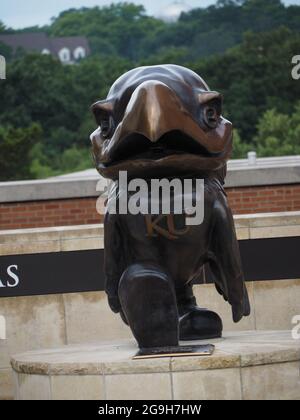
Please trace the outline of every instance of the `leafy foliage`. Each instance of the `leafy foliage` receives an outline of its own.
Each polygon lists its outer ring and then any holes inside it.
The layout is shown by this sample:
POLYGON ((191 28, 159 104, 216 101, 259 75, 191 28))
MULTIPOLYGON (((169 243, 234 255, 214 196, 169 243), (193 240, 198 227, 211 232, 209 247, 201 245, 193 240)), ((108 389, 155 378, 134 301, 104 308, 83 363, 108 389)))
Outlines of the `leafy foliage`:
MULTIPOLYGON (((73 162, 69 154, 64 153, 71 148, 73 155, 81 150, 84 157, 85 167, 92 164, 86 160, 89 133, 95 129, 95 125, 89 109, 91 104, 100 97, 106 95, 108 87, 116 77, 131 67, 124 59, 112 58, 104 63, 92 57, 75 66, 65 66, 50 56, 30 54, 9 64, 6 72, 9 76, 5 82, 0 84, 0 126, 12 126, 20 129, 28 126, 34 122, 43 127, 43 135, 40 146, 34 149, 33 158, 34 170, 28 174, 37 177, 52 175, 60 172, 73 170, 73 165, 68 166, 67 162, 73 162)), ((81 165, 78 158, 75 170, 81 165)))
POLYGON ((291 78, 291 58, 295 55, 295 51, 300 51, 300 34, 282 27, 274 31, 260 34, 247 33, 242 44, 228 51, 224 55, 212 57, 209 59, 191 63, 191 67, 205 79, 213 89, 219 90, 225 97, 225 113, 234 123, 244 141, 250 142, 257 131, 257 123, 262 114, 268 109, 274 108, 287 113, 291 113, 296 102, 300 96, 300 84, 291 78))
POLYGON ((0 181, 5 181, 9 179, 25 179, 30 177, 31 158, 30 154, 32 147, 40 141, 42 132, 40 127, 36 124, 32 124, 31 126, 24 128, 16 128, 8 127, 6 128, 0 127, 0 166, 1 170, 0 175, 0 181))
POLYGON ((178 22, 168 24, 152 17, 146 16, 143 6, 127 3, 114 4, 101 8, 97 7, 91 8, 71 9, 63 12, 56 18, 48 29, 49 35, 58 36, 85 35, 89 40, 94 54, 104 55, 117 54, 125 58, 136 61, 147 58, 169 48, 187 48, 189 52, 189 60, 195 60, 201 57, 223 52, 241 42, 245 32, 251 31, 256 33, 270 31, 282 25, 292 30, 299 31, 300 23, 300 7, 295 6, 285 7, 280 0, 220 0, 217 4, 204 9, 198 8, 182 14, 178 22))
POLYGON ((261 118, 258 125, 258 133, 255 138, 255 142, 258 153, 261 156, 275 156, 300 154, 300 101, 295 107, 294 112, 290 115, 279 112, 274 109, 268 110, 261 118))
POLYGON ((5 33, 6 28, 4 24, 2 24, 4 23, 0 21, 0 33, 5 33))
POLYGON ((95 7, 90 9, 84 8, 77 10, 72 9, 61 13, 59 17, 54 20, 49 30, 49 34, 55 36, 61 36, 84 35, 89 39, 93 53, 101 55, 108 55, 115 54, 131 60, 138 60, 144 50, 143 46, 145 38, 152 37, 152 33, 165 26, 162 21, 145 15, 144 7, 128 3, 120 3, 101 8, 95 7))
POLYGON ((10 60, 12 56, 12 48, 0 41, 0 55, 4 56, 7 59, 5 60, 10 60))
MULTIPOLYGON (((0 179, 5 180, 35 177, 39 178, 82 169, 92 166, 89 150, 89 135, 96 127, 89 108, 94 101, 105 97, 112 82, 124 72, 136 66, 169 63, 180 64, 191 68, 203 77, 213 89, 219 90, 224 96, 224 115, 234 122, 235 129, 233 158, 245 157, 248 151, 255 149, 262 156, 299 153, 300 138, 299 115, 300 83, 291 78, 291 58, 300 52, 300 6, 285 7, 279 0, 219 0, 216 5, 182 14, 177 23, 168 24, 146 15, 143 7, 128 3, 116 4, 101 8, 70 9, 60 14, 48 28, 27 28, 23 30, 43 30, 54 36, 84 35, 88 37, 92 50, 92 55, 74 66, 64 66, 58 60, 46 55, 26 54, 21 50, 13 57, 7 47, 0 44, 0 49, 9 61, 7 68, 7 79, 0 82, 0 179)), ((12 31, 0 23, 0 33, 12 31)))

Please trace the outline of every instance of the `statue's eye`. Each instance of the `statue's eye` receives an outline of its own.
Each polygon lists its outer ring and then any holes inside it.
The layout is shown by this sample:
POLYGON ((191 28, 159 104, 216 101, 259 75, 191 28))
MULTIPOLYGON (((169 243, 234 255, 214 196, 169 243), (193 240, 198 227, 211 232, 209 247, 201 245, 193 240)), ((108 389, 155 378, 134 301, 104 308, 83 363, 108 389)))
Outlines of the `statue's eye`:
POLYGON ((217 98, 216 98, 200 105, 200 121, 201 125, 205 128, 215 129, 218 125, 222 111, 222 101, 217 98))
POLYGON ((216 128, 218 124, 220 114, 219 116, 217 109, 213 107, 209 106, 205 106, 203 110, 203 120, 206 126, 210 128, 216 128))
POLYGON ((114 131, 115 127, 114 121, 112 115, 111 115, 108 113, 101 113, 101 115, 99 117, 99 123, 101 130, 101 134, 103 138, 107 138, 111 137, 114 131))
POLYGON ((202 90, 198 93, 198 97, 200 109, 199 113, 200 125, 205 129, 214 129, 218 126, 222 112, 222 105, 223 103, 222 96, 219 92, 213 91, 206 91, 202 90))

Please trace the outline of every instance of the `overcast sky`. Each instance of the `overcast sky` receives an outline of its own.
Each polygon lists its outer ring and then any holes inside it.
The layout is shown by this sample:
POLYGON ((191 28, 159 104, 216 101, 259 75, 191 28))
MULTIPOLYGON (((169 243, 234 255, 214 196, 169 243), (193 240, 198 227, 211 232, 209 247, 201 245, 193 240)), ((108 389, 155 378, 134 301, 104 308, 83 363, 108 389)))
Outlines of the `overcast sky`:
MULTIPOLYGON (((0 20, 4 22, 7 27, 19 28, 37 25, 43 25, 49 23, 51 17, 56 16, 62 11, 73 7, 78 8, 83 6, 90 7, 97 5, 100 6, 111 4, 113 0, 48 0, 44 1, 40 0, 1 0, 0 9, 0 20)), ((139 4, 143 4, 149 14, 155 14, 162 8, 173 2, 171 0, 127 0, 139 4)), ((193 7, 204 7, 215 2, 214 0, 186 0, 185 3, 193 7)), ((300 0, 285 0, 286 4, 300 4, 300 0)))

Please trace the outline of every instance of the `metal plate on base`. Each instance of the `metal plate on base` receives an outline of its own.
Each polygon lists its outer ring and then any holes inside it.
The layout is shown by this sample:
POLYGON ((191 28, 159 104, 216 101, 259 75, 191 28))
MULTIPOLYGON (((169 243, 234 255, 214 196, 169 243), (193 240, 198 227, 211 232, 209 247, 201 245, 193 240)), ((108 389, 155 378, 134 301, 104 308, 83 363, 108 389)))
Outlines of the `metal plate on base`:
POLYGON ((215 346, 211 344, 205 345, 198 345, 180 346, 164 347, 152 348, 148 348, 140 349, 137 354, 133 358, 133 360, 144 359, 156 358, 173 357, 201 356, 209 356, 213 354, 215 346))

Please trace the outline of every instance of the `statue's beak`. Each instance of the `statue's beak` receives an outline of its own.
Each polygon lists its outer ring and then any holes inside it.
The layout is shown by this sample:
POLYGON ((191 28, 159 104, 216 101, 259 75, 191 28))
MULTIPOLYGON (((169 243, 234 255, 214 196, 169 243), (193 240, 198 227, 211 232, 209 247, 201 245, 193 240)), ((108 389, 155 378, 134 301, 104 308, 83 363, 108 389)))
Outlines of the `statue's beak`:
POLYGON ((184 110, 177 95, 166 85, 161 82, 155 81, 147 81, 140 85, 134 92, 128 105, 123 119, 121 136, 122 138, 133 133, 138 133, 148 138, 151 142, 155 142, 161 138, 165 133, 183 128, 184 121, 188 115, 184 110))
POLYGON ((180 131, 191 139, 197 144, 206 150, 208 154, 214 154, 223 153, 227 148, 225 143, 231 144, 231 123, 221 117, 220 123, 216 129, 208 131, 204 131, 190 113, 185 108, 176 94, 168 86, 161 82, 157 81, 146 81, 137 87, 132 96, 128 104, 122 121, 118 126, 112 138, 108 141, 102 142, 101 149, 101 162, 106 163, 114 161, 119 149, 123 144, 126 139, 139 135, 147 139, 153 143, 157 142, 164 135, 173 131, 180 131))
MULTIPOLYGON (((108 177, 114 178, 120 169, 146 173, 147 170, 154 172, 159 168, 166 171, 170 168, 181 169, 185 172, 192 170, 211 170, 220 168, 229 157, 232 149, 232 123, 221 117, 216 129, 207 130, 201 129, 196 113, 192 115, 182 103, 178 95, 164 83, 153 80, 142 83, 135 89, 127 106, 121 122, 117 126, 112 138, 103 139, 100 127, 91 136, 93 151, 98 171, 108 177), (168 142, 169 149, 161 151, 165 141, 168 142), (155 143, 156 151, 152 148, 155 143)), ((109 100, 93 104, 94 113, 97 107, 105 107, 112 106, 109 100)), ((191 90, 191 101, 195 101, 196 96, 191 90)), ((199 100, 199 110, 201 105, 199 100)))

